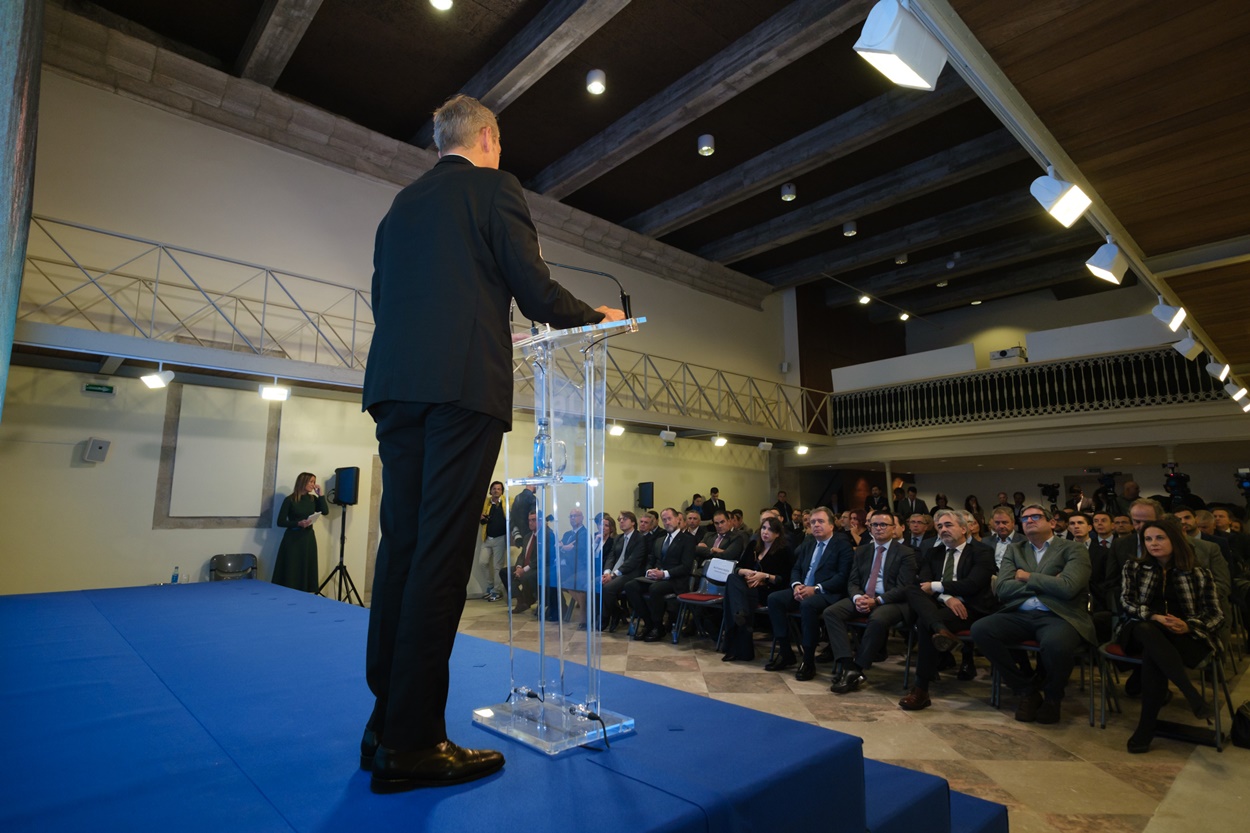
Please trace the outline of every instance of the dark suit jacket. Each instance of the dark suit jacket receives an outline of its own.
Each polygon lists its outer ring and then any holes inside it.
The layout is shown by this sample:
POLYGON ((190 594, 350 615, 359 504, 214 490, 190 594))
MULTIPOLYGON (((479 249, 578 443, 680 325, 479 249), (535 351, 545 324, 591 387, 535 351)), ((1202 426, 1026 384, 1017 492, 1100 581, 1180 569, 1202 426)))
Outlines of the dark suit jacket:
POLYGON ((920 544, 918 548, 912 544, 913 536, 908 532, 903 538, 902 543, 914 551, 924 550, 932 546, 937 539, 936 534, 926 532, 922 537, 920 544))
POLYGON ((869 495, 865 501, 865 509, 868 511, 875 511, 880 510, 889 511, 889 500, 883 495, 876 497, 869 495))
MULTIPOLYGON (((547 526, 546 533, 549 570, 554 569, 551 565, 555 562, 557 546, 554 532, 547 526)), ((526 550, 535 534, 527 531, 522 541, 521 550, 513 566, 524 566, 526 550)), ((530 567, 532 573, 536 577, 539 561, 539 554, 537 550, 538 542, 535 542, 535 551, 532 555, 530 567)))
MULTIPOLYGON (((851 566, 853 551, 848 540, 843 536, 833 535, 829 540, 816 571, 814 581, 823 595, 835 601, 845 597, 851 566)), ((814 536, 809 535, 802 542, 795 554, 795 560, 790 576, 790 585, 803 584, 810 569, 813 556, 819 542, 814 536)))
POLYGON ((627 549, 625 545, 625 534, 618 535, 614 540, 613 550, 610 559, 605 559, 604 569, 613 570, 622 554, 626 557, 621 567, 621 575, 627 578, 637 578, 643 574, 647 553, 645 542, 646 537, 636 531, 630 534, 627 549))
POLYGON ((703 520, 707 522, 711 522, 716 511, 726 511, 726 503, 721 499, 706 498, 700 508, 703 520))
POLYGON ((779 500, 772 506, 781 513, 783 524, 789 524, 793 512, 793 508, 788 502, 784 502, 779 500))
POLYGON ((928 514, 929 511, 924 500, 918 498, 914 500, 903 498, 896 501, 894 510, 904 521, 914 514, 928 514))
POLYGON ((668 534, 661 531, 656 534, 652 543, 652 553, 647 565, 648 569, 668 570, 671 580, 689 577, 693 572, 695 557, 694 537, 683 532, 676 534, 666 553, 663 552, 663 546, 668 534))
POLYGON ((554 282, 540 256, 536 234, 520 183, 512 174, 477 166, 460 156, 444 156, 432 169, 398 193, 376 234, 372 300, 375 328, 363 385, 363 408, 388 400, 430 403, 453 403, 465 409, 490 415, 510 425, 512 416, 512 350, 508 318, 510 302, 514 296, 523 316, 561 328, 597 323, 604 317, 554 282))
MULTIPOLYGON (((969 539, 966 543, 955 569, 955 580, 943 584, 943 594, 961 597, 967 607, 983 614, 991 613, 998 608, 999 604, 992 587, 992 579, 996 572, 996 565, 993 548, 985 544, 969 539)), ((945 545, 936 545, 927 549, 919 564, 918 582, 941 581, 947 550, 945 545)))
POLYGON ((727 533, 721 545, 721 549, 725 551, 718 556, 710 554, 709 550, 714 544, 718 534, 713 530, 703 536, 701 543, 706 545, 706 548, 700 548, 696 554, 699 558, 721 557, 730 560, 737 561, 743 557, 746 544, 746 537, 733 532, 727 533))
MULTIPOLYGON (((885 604, 906 603, 906 587, 917 584, 917 567, 914 550, 896 541, 891 541, 886 551, 881 573, 884 578, 885 591, 881 600, 885 604)), ((870 540, 855 550, 848 585, 848 597, 853 599, 856 595, 875 595, 875 588, 865 587, 870 578, 872 563, 875 557, 876 543, 870 540)))

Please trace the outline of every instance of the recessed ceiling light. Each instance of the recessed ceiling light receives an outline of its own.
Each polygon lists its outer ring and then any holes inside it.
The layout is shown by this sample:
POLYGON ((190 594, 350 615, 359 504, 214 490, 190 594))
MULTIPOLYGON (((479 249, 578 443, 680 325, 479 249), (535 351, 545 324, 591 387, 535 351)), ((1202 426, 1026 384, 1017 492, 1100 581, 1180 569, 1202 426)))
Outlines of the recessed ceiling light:
POLYGON ((446 11, 451 9, 453 5, 453 0, 430 0, 431 6, 437 10, 442 11, 446 11))

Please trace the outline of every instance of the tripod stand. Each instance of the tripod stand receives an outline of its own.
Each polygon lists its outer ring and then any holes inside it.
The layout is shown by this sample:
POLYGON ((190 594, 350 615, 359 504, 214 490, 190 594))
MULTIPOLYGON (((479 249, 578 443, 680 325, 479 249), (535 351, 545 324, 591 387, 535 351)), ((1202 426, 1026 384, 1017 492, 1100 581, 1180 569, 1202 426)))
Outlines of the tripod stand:
POLYGON ((337 585, 336 600, 356 604, 364 608, 363 602, 344 563, 344 556, 346 533, 346 514, 347 504, 340 504, 342 509, 341 520, 339 562, 317 589, 317 594, 321 595, 326 587, 337 575, 338 579, 337 585), (354 594, 356 601, 351 600, 354 594))

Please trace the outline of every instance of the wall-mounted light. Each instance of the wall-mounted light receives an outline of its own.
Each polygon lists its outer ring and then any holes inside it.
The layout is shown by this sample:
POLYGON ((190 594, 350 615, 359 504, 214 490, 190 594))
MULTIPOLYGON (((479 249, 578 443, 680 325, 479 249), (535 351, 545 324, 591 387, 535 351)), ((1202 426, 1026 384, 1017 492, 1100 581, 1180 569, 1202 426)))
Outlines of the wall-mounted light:
POLYGON ((1114 242, 1111 235, 1107 235, 1106 241, 1086 263, 1087 268, 1092 274, 1101 279, 1117 285, 1121 283, 1129 265, 1128 259, 1114 242))
POLYGON ((625 432, 625 427, 614 421, 608 432, 610 436, 617 437, 622 436, 625 432))
POLYGON ((700 156, 711 156, 715 151, 715 142, 712 134, 703 134, 699 136, 697 144, 697 150, 700 156))
POLYGON ((714 446, 718 447, 722 447, 726 445, 728 441, 725 437, 718 435, 712 440, 714 446))
POLYGON ((916 89, 933 90, 947 58, 946 50, 942 45, 907 8, 906 0, 901 4, 896 0, 879 0, 868 14, 859 38, 853 47, 856 52, 897 85, 916 89))
POLYGON ((792 182, 786 183, 781 186, 781 199, 788 202, 796 199, 796 187, 795 183, 792 182))
POLYGON ((798 455, 805 455, 809 452, 809 447, 805 445, 799 445, 794 449, 798 455))
POLYGON ((593 69, 588 72, 586 79, 586 85, 587 91, 594 95, 600 95, 606 90, 606 75, 604 71, 599 69, 593 69))
POLYGON ((1091 204, 1090 198, 1075 184, 1062 180, 1055 176, 1054 166, 1048 166, 1047 174, 1034 180, 1030 187, 1030 192, 1049 214, 1057 220, 1065 227, 1071 227, 1091 204))
POLYGON ((172 382, 175 376, 174 371, 163 371, 163 363, 159 363, 157 372, 140 376, 141 381, 150 389, 156 389, 163 388, 172 382))
POLYGON ((259 387, 259 392, 262 398, 271 401, 285 401, 289 398, 290 392, 289 387, 279 385, 276 376, 272 385, 262 383, 259 387))

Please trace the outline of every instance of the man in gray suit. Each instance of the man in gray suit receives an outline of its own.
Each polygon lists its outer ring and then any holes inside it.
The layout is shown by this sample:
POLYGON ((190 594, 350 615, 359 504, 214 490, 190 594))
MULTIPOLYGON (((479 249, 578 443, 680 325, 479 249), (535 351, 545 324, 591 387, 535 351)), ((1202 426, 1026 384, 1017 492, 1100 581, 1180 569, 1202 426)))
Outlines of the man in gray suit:
POLYGON ((972 624, 971 632, 975 644, 999 671, 1001 679, 1021 697, 1014 717, 1021 722, 1058 723, 1065 686, 1073 666, 1076 652, 1096 639, 1094 626, 1088 611, 1088 587, 1092 565, 1086 548, 1055 536, 1045 508, 1037 504, 1028 504, 1020 511, 1026 541, 1009 545, 1002 560, 995 591, 1004 608, 972 624), (1027 640, 1036 640, 1040 646, 1041 679, 1022 675, 1013 660, 1011 646, 1027 640))

